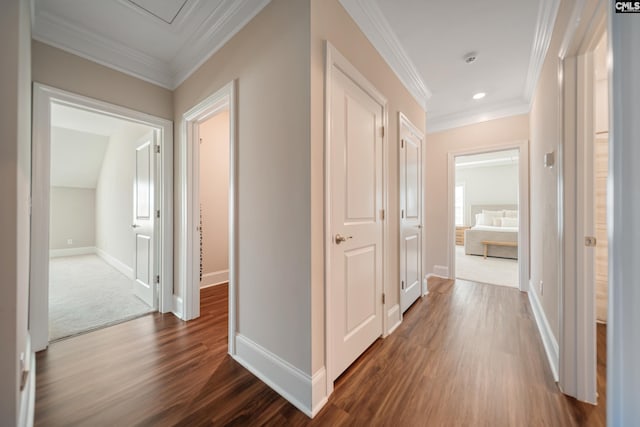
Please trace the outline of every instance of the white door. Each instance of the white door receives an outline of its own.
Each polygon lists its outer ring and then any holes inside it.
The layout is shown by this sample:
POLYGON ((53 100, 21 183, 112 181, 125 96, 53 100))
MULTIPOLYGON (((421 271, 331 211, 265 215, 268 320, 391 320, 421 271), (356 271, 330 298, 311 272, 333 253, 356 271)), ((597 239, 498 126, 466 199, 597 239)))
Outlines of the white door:
POLYGON ((382 209, 383 205, 382 132, 383 107, 335 66, 332 73, 330 127, 330 151, 331 255, 331 312, 333 351, 332 378, 336 378, 382 334, 383 250, 383 226, 382 209))
POLYGON ((401 132, 400 150, 399 155, 400 185, 400 266, 401 308, 402 312, 406 311, 421 294, 422 224, 422 140, 403 125, 401 132))
POLYGON ((151 307, 157 308, 157 287, 154 268, 155 260, 154 222, 155 216, 155 153, 157 144, 154 132, 150 132, 135 145, 135 170, 133 187, 134 191, 133 210, 133 227, 135 245, 134 256, 134 291, 136 295, 151 307))

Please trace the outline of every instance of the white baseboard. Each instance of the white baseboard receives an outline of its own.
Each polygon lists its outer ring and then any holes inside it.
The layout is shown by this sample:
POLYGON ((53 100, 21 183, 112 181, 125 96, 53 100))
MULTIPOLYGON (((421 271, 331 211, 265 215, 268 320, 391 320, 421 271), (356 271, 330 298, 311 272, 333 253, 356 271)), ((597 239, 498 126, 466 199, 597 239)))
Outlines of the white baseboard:
POLYGON ((400 313, 400 308, 399 304, 396 304, 390 308, 387 312, 387 325, 389 325, 385 336, 392 334, 400 325, 402 323, 402 319, 400 313))
POLYGON ((449 268, 448 266, 434 265, 432 274, 438 277, 444 278, 447 279, 449 278, 449 268))
POLYGON ((180 296, 173 295, 173 309, 171 310, 174 315, 180 319, 184 320, 183 311, 183 300, 180 296))
POLYGON ((317 414, 324 406, 328 402, 328 397, 326 391, 326 371, 325 367, 321 367, 312 377, 312 405, 311 418, 315 417, 317 414))
POLYGON ((127 265, 121 261, 112 256, 103 250, 99 248, 95 248, 95 253, 99 256, 108 264, 114 268, 119 271, 127 277, 132 280, 134 279, 134 275, 133 268, 127 265))
POLYGON ((532 286, 530 285, 528 294, 530 303, 538 328, 553 375, 556 382, 559 380, 558 370, 559 364, 559 349, 557 341, 554 336, 543 309, 536 293, 532 286))
POLYGON ((229 269, 215 272, 203 274, 200 286, 201 289, 227 283, 229 279, 229 269))
POLYGON ((20 394, 20 408, 19 417, 17 425, 20 427, 32 427, 34 424, 35 398, 35 387, 36 365, 36 357, 35 352, 32 352, 30 335, 27 333, 26 347, 25 351, 28 355, 29 373, 28 381, 24 389, 20 394))
POLYGON ((428 286, 428 280, 431 275, 432 277, 432 274, 427 274, 429 275, 425 275, 425 276, 422 283, 422 296, 424 296, 428 294, 429 293, 428 286))
POLYGON ((309 417, 313 417, 326 402, 326 396, 322 397, 322 390, 326 380, 322 378, 314 378, 242 335, 236 334, 236 353, 234 359, 284 398, 309 417), (316 380, 316 389, 319 395, 311 397, 314 391, 313 384, 316 380), (315 406, 312 401, 316 401, 315 406))
POLYGON ((96 253, 96 247, 78 247, 76 248, 54 249, 50 249, 50 258, 54 258, 72 256, 76 256, 83 255, 92 254, 96 253))

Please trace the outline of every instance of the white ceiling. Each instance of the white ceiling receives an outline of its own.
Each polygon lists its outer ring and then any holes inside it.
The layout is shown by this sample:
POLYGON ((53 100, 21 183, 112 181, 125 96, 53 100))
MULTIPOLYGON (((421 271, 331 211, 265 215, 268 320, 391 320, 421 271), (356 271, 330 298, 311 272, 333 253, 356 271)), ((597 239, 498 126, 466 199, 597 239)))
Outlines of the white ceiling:
POLYGON ((33 38, 170 89, 174 89, 258 13, 270 0, 35 0, 33 38))
POLYGON ((53 104, 51 111, 51 164, 50 185, 55 186, 82 188, 96 188, 103 161, 110 139, 114 135, 129 132, 136 132, 141 134, 149 130, 146 126, 98 113, 58 104, 53 104))

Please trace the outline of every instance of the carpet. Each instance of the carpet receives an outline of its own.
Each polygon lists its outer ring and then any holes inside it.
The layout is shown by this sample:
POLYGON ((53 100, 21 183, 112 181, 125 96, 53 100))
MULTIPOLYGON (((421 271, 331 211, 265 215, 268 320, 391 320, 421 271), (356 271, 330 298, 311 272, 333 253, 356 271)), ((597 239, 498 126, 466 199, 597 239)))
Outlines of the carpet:
POLYGON ((482 283, 498 285, 518 288, 519 284, 518 264, 518 260, 489 257, 485 260, 483 256, 466 255, 464 251, 464 246, 456 246, 456 260, 455 264, 456 274, 456 278, 482 283))
POLYGON ((89 331, 131 319, 152 312, 152 308, 133 294, 133 281, 95 255, 82 255, 50 259, 49 314, 49 340, 51 341, 89 331))

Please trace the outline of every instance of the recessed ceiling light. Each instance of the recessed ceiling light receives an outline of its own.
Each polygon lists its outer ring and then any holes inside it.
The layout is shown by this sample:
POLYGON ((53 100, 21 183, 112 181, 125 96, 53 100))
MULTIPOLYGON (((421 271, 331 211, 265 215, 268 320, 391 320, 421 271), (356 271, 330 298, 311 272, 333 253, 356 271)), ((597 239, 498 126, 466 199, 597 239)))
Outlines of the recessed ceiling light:
POLYGON ((473 97, 474 100, 479 100, 485 97, 487 93, 481 92, 478 93, 474 94, 473 97))

